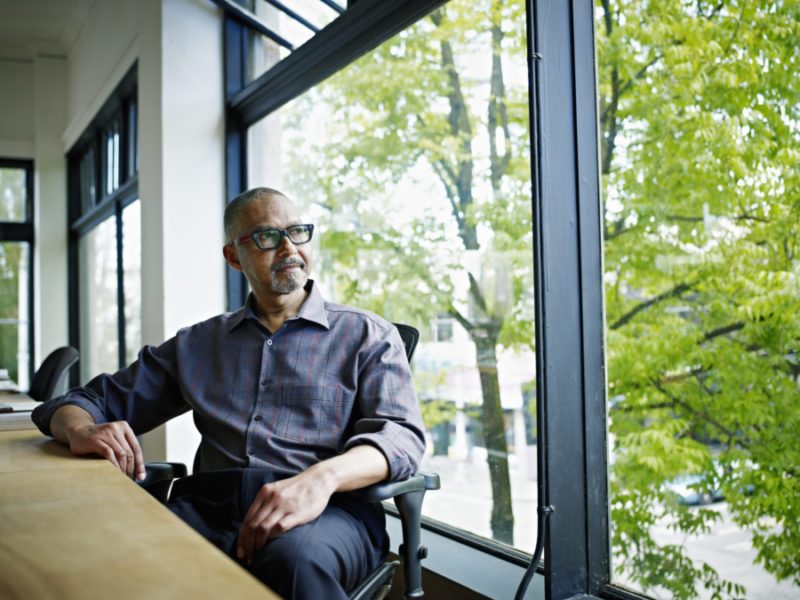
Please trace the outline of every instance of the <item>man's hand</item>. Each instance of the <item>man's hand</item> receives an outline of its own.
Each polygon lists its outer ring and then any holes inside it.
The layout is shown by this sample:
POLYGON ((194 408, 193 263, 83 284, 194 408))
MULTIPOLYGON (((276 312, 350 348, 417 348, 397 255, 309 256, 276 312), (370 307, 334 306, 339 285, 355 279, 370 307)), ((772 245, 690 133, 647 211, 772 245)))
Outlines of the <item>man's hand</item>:
POLYGON ((97 425, 89 413, 74 405, 67 405, 58 409, 51 418, 50 427, 54 437, 69 447, 73 454, 80 455, 97 454, 107 459, 129 477, 134 477, 138 480, 144 479, 145 471, 143 455, 137 438, 126 421, 119 421, 97 425))
POLYGON ((126 421, 118 421, 98 425, 94 424, 80 426, 66 431, 69 448, 73 454, 80 455, 97 454, 107 459, 129 477, 139 480, 144 479, 145 475, 144 461, 141 449, 137 439, 129 425, 126 421))
POLYGON ((293 528, 310 522, 318 517, 325 509, 332 494, 360 488, 385 479, 389 474, 388 464, 382 453, 374 447, 367 445, 357 445, 343 454, 320 462, 294 477, 262 486, 250 507, 241 525, 237 546, 237 556, 250 564, 254 554, 269 540, 293 528))
POLYGON ((240 528, 237 546, 237 556, 248 564, 252 561, 253 554, 269 540, 299 525, 309 523, 320 515, 326 507, 331 495, 336 491, 334 480, 321 470, 316 470, 312 468, 296 476, 262 486, 250 507, 240 528))

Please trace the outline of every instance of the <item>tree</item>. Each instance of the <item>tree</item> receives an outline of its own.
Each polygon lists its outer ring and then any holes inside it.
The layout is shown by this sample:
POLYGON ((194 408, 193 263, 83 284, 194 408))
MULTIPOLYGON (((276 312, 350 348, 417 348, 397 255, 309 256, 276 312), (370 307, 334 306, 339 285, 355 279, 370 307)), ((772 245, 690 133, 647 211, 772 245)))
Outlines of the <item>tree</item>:
POLYGON ((691 511, 671 500, 663 484, 684 472, 701 474, 702 489, 722 488, 736 523, 751 530, 759 562, 773 575, 800 583, 800 490, 799 399, 800 269, 798 265, 800 122, 800 10, 797 3, 760 1, 604 0, 597 2, 602 175, 605 194, 605 245, 611 427, 616 443, 612 479, 613 544, 628 577, 647 589, 660 586, 680 598, 695 597, 697 582, 719 594, 744 595, 746 590, 721 580, 709 565, 693 565, 681 545, 658 545, 650 530, 659 519, 688 534, 705 531, 719 513, 709 510, 691 511))

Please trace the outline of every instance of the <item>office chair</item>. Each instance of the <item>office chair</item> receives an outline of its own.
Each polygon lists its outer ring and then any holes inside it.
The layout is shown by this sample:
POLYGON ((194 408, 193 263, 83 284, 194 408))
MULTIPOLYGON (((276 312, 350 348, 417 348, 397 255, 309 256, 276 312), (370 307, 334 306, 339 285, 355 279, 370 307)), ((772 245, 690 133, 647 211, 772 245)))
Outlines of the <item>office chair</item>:
MULTIPOLYGON (((359 490, 347 492, 348 496, 367 502, 381 502, 393 499, 401 521, 403 541, 398 550, 402 559, 404 578, 404 594, 406 598, 423 598, 421 561, 427 556, 427 548, 421 544, 421 517, 422 503, 426 491, 441 488, 438 474, 418 473, 403 481, 377 483, 359 490)), ((146 478, 138 483, 161 502, 166 504, 173 479, 187 475, 187 468, 182 463, 146 463, 146 478)), ((384 597, 388 594, 395 570, 402 562, 397 560, 388 560, 378 567, 350 594, 350 600, 370 600, 384 597)), ((410 362, 419 339, 419 331, 413 327, 402 324, 395 324, 404 344, 407 357, 410 362)))
POLYGON ((68 369, 79 360, 79 351, 70 346, 64 346, 56 349, 48 355, 33 376, 28 394, 32 398, 40 402, 45 402, 56 396, 61 390, 68 369))

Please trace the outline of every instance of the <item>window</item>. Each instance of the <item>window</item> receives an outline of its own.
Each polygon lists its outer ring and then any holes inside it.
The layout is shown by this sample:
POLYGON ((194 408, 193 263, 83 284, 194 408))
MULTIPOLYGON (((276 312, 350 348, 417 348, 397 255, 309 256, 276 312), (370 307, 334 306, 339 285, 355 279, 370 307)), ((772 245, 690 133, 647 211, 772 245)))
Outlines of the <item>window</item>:
POLYGON ((265 26, 256 30, 251 28, 247 33, 247 66, 246 79, 251 82, 273 67, 294 50, 301 46, 334 19, 344 12, 344 3, 333 0, 303 0, 290 3, 284 2, 272 2, 268 0, 247 0, 244 5, 258 22, 265 26))
MULTIPOLYGON (((228 102, 228 199, 256 184, 284 187, 321 226, 317 264, 328 295, 419 326, 426 338, 441 311, 453 318, 451 351, 435 355, 428 337, 414 359, 414 372, 432 438, 430 461, 462 461, 426 507, 425 535, 439 547, 440 571, 489 597, 512 597, 518 580, 474 576, 491 560, 505 573, 523 572, 536 533, 548 515, 543 584, 550 598, 601 593, 610 583, 601 254, 592 6, 584 2, 509 1, 487 2, 397 0, 391 3, 362 0, 249 84, 246 30, 254 24, 226 8, 226 47, 242 51, 226 54, 228 102), (528 487, 516 484, 528 469, 540 477, 528 487), (537 515, 537 497, 555 509, 537 515), (483 463, 469 461, 483 447, 483 463), (537 452, 531 457, 524 450, 535 443, 537 452), (474 515, 463 515, 467 505, 475 506, 474 515), (403 81, 415 82, 397 91, 403 81)), ((229 307, 241 306, 246 290, 241 277, 229 274, 229 307)))
POLYGON ((756 599, 800 597, 797 519, 800 405, 798 343, 800 328, 800 280, 797 158, 800 154, 800 127, 797 36, 784 36, 783 27, 797 27, 797 13, 783 3, 691 3, 603 2, 597 14, 600 83, 602 172, 604 189, 605 275, 607 305, 611 447, 610 474, 614 581, 648 593, 678 598, 741 597, 756 599))
POLYGON ((434 336, 432 341, 442 343, 448 343, 453 342, 453 336, 455 321, 451 316, 441 314, 437 316, 434 326, 434 336))
POLYGON ((441 474, 444 492, 431 495, 423 507, 428 516, 480 536, 532 552, 536 536, 535 514, 523 508, 535 504, 535 446, 527 446, 523 408, 523 387, 534 379, 533 336, 533 279, 526 69, 524 59, 502 49, 524 47, 524 32, 498 19, 494 47, 490 23, 472 2, 454 1, 413 25, 313 89, 251 127, 248 132, 249 182, 279 188, 298 201, 320 230, 317 275, 329 299, 370 309, 390 320, 409 323, 424 331, 446 311, 440 329, 458 340, 443 353, 437 342, 422 340, 415 355, 415 387, 426 408, 427 426, 445 436, 432 446, 439 453, 426 457, 423 467, 441 474), (491 61, 493 48, 500 53, 500 61, 491 61), (522 108, 509 116, 509 104, 522 108))
POLYGON ((137 179, 136 138, 137 114, 135 76, 134 69, 124 79, 90 126, 69 154, 70 224, 71 235, 70 264, 71 273, 70 334, 72 342, 81 350, 81 382, 85 382, 101 372, 113 372, 134 360, 141 344, 141 229, 137 179))
POLYGON ((6 372, 0 376, 0 386, 7 384, 8 379, 17 384, 20 389, 28 389, 33 370, 33 324, 32 320, 33 288, 33 275, 31 271, 33 238, 32 214, 33 194, 33 164, 29 161, 0 159, 0 369, 6 372))

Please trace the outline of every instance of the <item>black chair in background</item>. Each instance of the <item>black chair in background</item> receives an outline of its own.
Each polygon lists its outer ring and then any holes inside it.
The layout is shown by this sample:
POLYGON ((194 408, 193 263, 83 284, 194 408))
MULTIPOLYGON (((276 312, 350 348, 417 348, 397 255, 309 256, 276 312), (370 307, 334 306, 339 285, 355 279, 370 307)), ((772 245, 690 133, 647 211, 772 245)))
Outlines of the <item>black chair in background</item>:
MULTIPOLYGON (((421 525, 422 503, 426 491, 441 488, 438 474, 418 473, 403 481, 378 483, 347 494, 366 502, 382 502, 393 499, 401 522, 403 541, 398 550, 402 559, 404 578, 404 594, 406 598, 423 598, 421 561, 427 556, 427 550, 421 543, 421 525)), ((160 501, 166 503, 173 479, 185 476, 188 470, 182 463, 146 463, 146 477, 139 484, 160 501)), ((383 598, 388 594, 395 570, 402 562, 397 560, 388 560, 373 571, 350 595, 351 600, 370 600, 383 598)), ((395 324, 403 341, 407 357, 410 362, 419 339, 419 330, 404 324, 395 324)))
POLYGON ((69 368, 79 360, 79 351, 71 346, 64 346, 56 349, 48 355, 33 376, 28 394, 32 398, 40 402, 44 402, 64 392, 64 385, 69 368))

